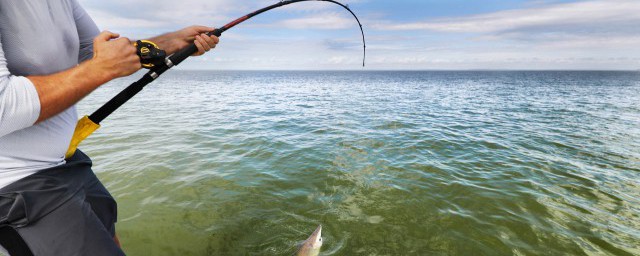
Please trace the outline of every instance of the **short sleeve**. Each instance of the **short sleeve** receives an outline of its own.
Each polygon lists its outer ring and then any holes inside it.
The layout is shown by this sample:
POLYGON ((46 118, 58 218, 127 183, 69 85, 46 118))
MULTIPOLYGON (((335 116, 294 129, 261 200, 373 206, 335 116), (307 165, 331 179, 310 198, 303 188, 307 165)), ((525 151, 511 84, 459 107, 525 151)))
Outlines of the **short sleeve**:
POLYGON ((79 37, 79 42, 80 42, 78 62, 80 63, 87 60, 91 59, 93 55, 93 40, 100 32, 97 26, 82 6, 75 0, 71 0, 73 11, 73 13, 79 37))

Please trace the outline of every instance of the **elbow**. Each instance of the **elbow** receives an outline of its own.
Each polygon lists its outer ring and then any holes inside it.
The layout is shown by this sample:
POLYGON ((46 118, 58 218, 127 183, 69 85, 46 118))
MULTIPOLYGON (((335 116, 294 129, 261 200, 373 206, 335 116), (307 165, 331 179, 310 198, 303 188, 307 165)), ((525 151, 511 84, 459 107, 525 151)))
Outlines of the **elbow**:
POLYGON ((37 91, 31 81, 25 77, 6 75, 0 77, 0 137, 4 136, 18 130, 32 126, 38 118, 40 113, 40 103, 37 91))

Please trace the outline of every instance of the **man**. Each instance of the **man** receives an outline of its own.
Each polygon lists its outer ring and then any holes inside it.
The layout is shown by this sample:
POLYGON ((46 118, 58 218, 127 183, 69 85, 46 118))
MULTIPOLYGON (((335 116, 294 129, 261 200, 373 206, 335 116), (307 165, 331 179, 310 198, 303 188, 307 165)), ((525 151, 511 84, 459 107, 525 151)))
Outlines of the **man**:
MULTIPOLYGON (((115 235, 116 207, 115 202, 91 170, 91 160, 79 150, 72 158, 64 159, 77 119, 75 104, 99 86, 113 79, 130 75, 142 68, 131 40, 107 31, 100 33, 95 24, 76 0, 0 0, 0 242, 12 255, 123 255, 115 235)), ((214 28, 194 26, 150 39, 170 54, 194 41, 200 55, 216 46, 219 38, 203 34, 214 28)))

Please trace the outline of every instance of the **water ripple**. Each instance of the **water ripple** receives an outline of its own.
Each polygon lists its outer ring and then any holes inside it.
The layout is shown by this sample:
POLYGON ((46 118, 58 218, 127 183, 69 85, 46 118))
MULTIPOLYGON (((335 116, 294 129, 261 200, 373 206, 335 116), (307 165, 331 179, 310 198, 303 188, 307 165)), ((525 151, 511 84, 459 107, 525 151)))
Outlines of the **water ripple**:
MULTIPOLYGON (((118 230, 125 249, 130 255, 283 255, 293 253, 296 243, 305 239, 318 224, 323 224, 323 255, 640 255, 640 141, 640 75, 636 72, 233 72, 179 71, 168 74, 104 122, 102 128, 82 146, 93 157, 95 170, 118 201, 120 212, 118 230)), ((131 81, 121 80, 99 89, 79 105, 81 113, 89 113, 131 81)))

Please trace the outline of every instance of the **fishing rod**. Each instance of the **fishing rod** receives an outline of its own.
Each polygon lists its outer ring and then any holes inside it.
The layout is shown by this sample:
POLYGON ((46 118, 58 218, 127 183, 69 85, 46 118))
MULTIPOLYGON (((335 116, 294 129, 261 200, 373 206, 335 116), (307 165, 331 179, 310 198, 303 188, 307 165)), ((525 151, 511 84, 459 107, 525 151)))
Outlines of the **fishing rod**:
MULTIPOLYGON (((141 78, 130 85, 89 116, 85 116, 78 121, 77 125, 65 158, 70 158, 75 152, 79 144, 96 130, 100 127, 100 123, 111 114, 143 89, 147 85, 152 82, 165 72, 183 61, 198 51, 194 42, 188 46, 169 56, 154 43, 147 40, 136 41, 137 52, 141 59, 142 66, 150 70, 141 78)), ((363 66, 364 68, 366 57, 366 43, 362 24, 354 12, 346 5, 333 0, 282 0, 277 3, 258 10, 237 19, 219 28, 207 33, 208 36, 214 35, 220 37, 222 33, 253 17, 273 9, 300 2, 317 1, 334 3, 342 7, 351 13, 356 20, 360 28, 362 34, 363 48, 363 66)))

